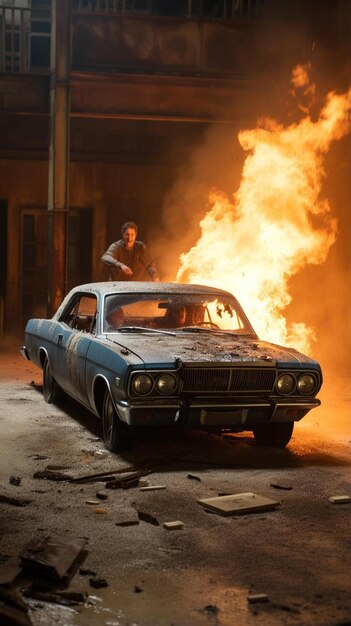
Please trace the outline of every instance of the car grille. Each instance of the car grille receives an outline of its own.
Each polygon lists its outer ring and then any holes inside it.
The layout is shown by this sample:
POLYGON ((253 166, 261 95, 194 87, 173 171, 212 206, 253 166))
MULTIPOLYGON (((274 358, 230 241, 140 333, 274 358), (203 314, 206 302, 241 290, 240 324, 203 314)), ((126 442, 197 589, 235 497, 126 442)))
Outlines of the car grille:
POLYGON ((272 392, 276 376, 276 370, 264 368, 233 368, 229 369, 200 368, 194 368, 182 369, 182 380, 183 382, 182 391, 191 393, 208 392, 272 392))

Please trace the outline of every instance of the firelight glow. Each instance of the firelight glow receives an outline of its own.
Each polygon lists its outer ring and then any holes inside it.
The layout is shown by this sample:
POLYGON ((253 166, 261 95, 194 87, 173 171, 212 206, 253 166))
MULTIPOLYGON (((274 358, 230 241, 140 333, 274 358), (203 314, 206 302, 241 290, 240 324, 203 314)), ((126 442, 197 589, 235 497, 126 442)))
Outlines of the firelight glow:
MULTIPOLYGON (((324 263, 337 234, 337 221, 331 215, 328 200, 321 198, 321 187, 325 175, 323 161, 333 142, 339 140, 351 129, 346 113, 350 107, 351 88, 347 94, 329 93, 317 119, 313 120, 307 113, 298 123, 285 127, 272 119, 261 120, 256 129, 239 131, 238 139, 247 156, 243 168, 241 183, 232 201, 221 192, 213 192, 210 197, 211 208, 200 223, 202 234, 194 247, 180 257, 181 264, 177 276, 177 281, 212 285, 233 292, 242 304, 259 336, 263 339, 296 348, 304 352, 310 352, 315 333, 302 322, 297 322, 288 327, 283 311, 291 301, 288 280, 306 265, 324 263)), ((302 89, 302 93, 314 96, 314 90, 309 82, 307 69, 299 66, 293 72, 292 82, 294 90, 302 89)))

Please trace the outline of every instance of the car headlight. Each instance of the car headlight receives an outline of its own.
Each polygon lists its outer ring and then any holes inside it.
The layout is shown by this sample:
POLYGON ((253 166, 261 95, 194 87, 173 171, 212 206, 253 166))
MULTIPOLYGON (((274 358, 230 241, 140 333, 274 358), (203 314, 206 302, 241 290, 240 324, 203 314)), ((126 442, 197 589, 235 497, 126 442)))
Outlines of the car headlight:
POLYGON ((176 378, 173 374, 167 373, 159 376, 156 381, 156 387, 158 391, 162 394, 167 395, 171 395, 175 393, 178 383, 176 378))
POLYGON ((150 375, 146 374, 140 374, 135 376, 132 382, 132 388, 134 392, 138 395, 147 395, 151 390, 153 386, 153 379, 150 375))
POLYGON ((290 374, 282 374, 278 379, 277 384, 276 386, 278 391, 282 394, 291 394, 295 387, 296 382, 294 377, 290 374))
POLYGON ((317 386, 317 382, 316 377, 310 374, 306 374, 304 375, 303 375, 298 379, 297 386, 299 392, 304 395, 308 395, 313 394, 316 390, 317 386))

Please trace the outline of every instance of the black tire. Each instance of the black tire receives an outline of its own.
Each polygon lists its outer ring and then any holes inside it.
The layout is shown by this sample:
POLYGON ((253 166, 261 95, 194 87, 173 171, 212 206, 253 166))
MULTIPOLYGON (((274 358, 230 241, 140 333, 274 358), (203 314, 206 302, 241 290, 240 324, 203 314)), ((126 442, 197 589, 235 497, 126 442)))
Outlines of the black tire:
POLYGON ((106 389, 103 403, 102 422, 102 436, 105 447, 110 451, 117 452, 131 450, 133 443, 133 433, 132 428, 121 421, 117 413, 111 398, 109 390, 106 389))
POLYGON ((283 422, 279 423, 259 424, 253 430, 253 434, 258 445, 263 446, 279 448, 283 448, 290 442, 294 427, 294 422, 283 422))
POLYGON ((56 381, 53 376, 50 364, 48 359, 46 356, 43 368, 43 392, 44 400, 48 403, 56 403, 62 396, 62 392, 56 381))

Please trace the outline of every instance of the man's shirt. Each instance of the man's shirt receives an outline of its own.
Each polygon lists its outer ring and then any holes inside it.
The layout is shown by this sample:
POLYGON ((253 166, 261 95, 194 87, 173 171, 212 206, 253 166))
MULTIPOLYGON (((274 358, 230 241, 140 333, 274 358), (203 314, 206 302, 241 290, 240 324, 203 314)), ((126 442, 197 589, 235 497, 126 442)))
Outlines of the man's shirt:
POLYGON ((153 279, 158 278, 158 273, 154 264, 152 256, 144 243, 140 241, 136 240, 131 249, 126 248, 124 241, 122 239, 111 244, 108 249, 101 258, 102 262, 106 264, 110 269, 110 276, 112 280, 123 281, 133 281, 148 280, 146 273, 153 279), (121 268, 122 264, 127 266, 132 270, 133 275, 129 276, 122 272, 121 268))

